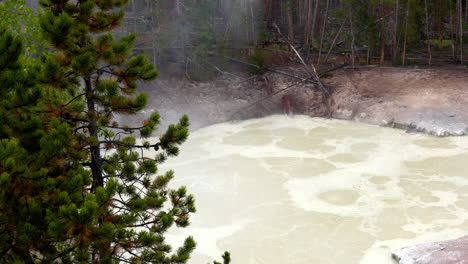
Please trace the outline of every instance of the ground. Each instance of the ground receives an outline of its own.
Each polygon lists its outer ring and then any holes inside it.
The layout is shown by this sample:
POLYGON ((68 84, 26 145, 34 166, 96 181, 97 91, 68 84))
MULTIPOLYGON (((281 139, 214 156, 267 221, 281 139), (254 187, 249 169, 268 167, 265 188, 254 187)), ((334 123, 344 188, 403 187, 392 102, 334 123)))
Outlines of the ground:
POLYGON ((181 78, 163 78, 143 86, 150 96, 148 108, 137 117, 126 121, 135 124, 141 122, 152 108, 160 111, 163 121, 162 128, 174 122, 183 114, 189 114, 194 129, 221 122, 264 116, 277 113, 302 114, 325 117, 330 115, 335 118, 359 121, 379 125, 386 125, 439 135, 458 135, 467 133, 468 121, 468 112, 465 108, 468 104, 468 71, 463 67, 439 68, 402 68, 376 67, 353 69, 343 69, 333 72, 332 76, 322 81, 334 90, 330 102, 330 109, 327 109, 322 93, 318 92, 312 84, 301 82, 300 78, 308 77, 306 72, 299 66, 279 68, 281 72, 300 77, 296 78, 281 74, 270 72, 263 75, 251 76, 247 74, 225 74, 212 81, 200 83, 181 78))
POLYGON ((441 68, 429 69, 407 68, 373 68, 369 69, 347 70, 336 74, 329 83, 337 88, 334 94, 334 117, 338 118, 349 119, 380 125, 389 125, 405 127, 411 129, 438 135, 453 135, 466 134, 468 125, 468 71, 463 68, 441 68))

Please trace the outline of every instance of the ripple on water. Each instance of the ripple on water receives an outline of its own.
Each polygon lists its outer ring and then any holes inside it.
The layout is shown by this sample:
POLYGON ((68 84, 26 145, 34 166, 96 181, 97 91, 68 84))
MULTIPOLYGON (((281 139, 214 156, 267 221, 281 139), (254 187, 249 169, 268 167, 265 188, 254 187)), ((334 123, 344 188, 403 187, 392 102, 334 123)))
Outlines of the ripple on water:
POLYGON ((414 144, 421 147, 431 149, 437 148, 438 149, 450 149, 457 148, 457 145, 453 144, 451 138, 446 138, 448 137, 443 138, 439 138, 429 137, 430 138, 418 139, 413 141, 414 144))
POLYGON ((432 157, 424 159, 418 161, 414 161, 406 162, 405 165, 412 171, 423 172, 426 174, 439 174, 447 176, 466 176, 466 167, 468 160, 468 154, 464 153, 450 156, 432 157))
POLYGON ((378 147, 378 144, 374 143, 364 142, 359 142, 361 143, 356 143, 351 145, 350 149, 354 154, 355 152, 359 153, 364 152, 362 153, 367 153, 375 151, 378 147))
POLYGON ((368 180, 371 182, 375 184, 385 184, 391 181, 392 179, 390 177, 384 176, 370 176, 372 177, 368 180))
POLYGON ((468 180, 465 169, 468 159, 464 146, 468 146, 468 138, 440 139, 431 137, 408 135, 401 131, 342 121, 295 117, 275 116, 262 119, 236 123, 222 124, 196 131, 181 152, 181 156, 163 165, 176 171, 176 185, 187 185, 196 198, 198 211, 189 230, 206 230, 197 234, 200 246, 194 258, 204 263, 209 261, 204 255, 216 258, 222 250, 229 249, 238 263, 298 264, 321 263, 358 263, 363 264, 390 263, 390 251, 416 243, 427 242, 459 235, 468 231, 468 180), (228 233, 207 231, 233 225, 243 227, 228 233), (198 159, 194 153, 203 154, 198 159), (185 150, 193 153, 185 156, 185 150))
POLYGON ((344 163, 358 163, 363 161, 367 159, 367 156, 362 154, 356 153, 341 153, 328 157, 327 159, 333 162, 344 163))
MULTIPOLYGON (((319 137, 310 135, 310 134, 306 135, 304 131, 301 131, 300 136, 296 136, 288 134, 287 133, 282 135, 281 140, 276 144, 280 147, 286 149, 299 151, 303 151, 323 153, 334 151, 336 148, 333 146, 325 144, 324 140, 319 137)), ((295 133, 298 134, 300 133, 295 133)))
POLYGON ((253 129, 254 130, 242 131, 229 136, 224 137, 222 141, 223 144, 234 145, 245 145, 254 146, 267 145, 271 143, 273 139, 272 135, 269 130, 253 129))
POLYGON ((357 191, 353 190, 334 190, 330 191, 324 192, 318 195, 319 198, 331 204, 337 205, 341 206, 350 205, 356 202, 356 201, 360 196, 360 195, 357 191))

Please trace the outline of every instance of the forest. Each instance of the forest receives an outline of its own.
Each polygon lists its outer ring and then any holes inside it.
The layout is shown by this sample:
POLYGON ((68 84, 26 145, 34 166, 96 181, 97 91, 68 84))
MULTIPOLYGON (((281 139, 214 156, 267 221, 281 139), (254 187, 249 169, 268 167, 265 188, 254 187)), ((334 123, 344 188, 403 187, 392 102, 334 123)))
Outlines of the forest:
POLYGON ((137 32, 140 37, 137 49, 150 55, 161 65, 167 64, 190 68, 196 72, 200 67, 204 73, 221 69, 225 56, 248 59, 253 62, 280 65, 295 59, 288 43, 293 44, 306 60, 317 64, 336 61, 345 62, 353 66, 374 64, 383 65, 441 65, 466 63, 467 59, 464 50, 467 44, 468 20, 468 2, 461 0, 283 0, 267 0, 261 1, 241 0, 237 1, 215 0, 139 1, 133 0, 127 9, 128 15, 125 25, 122 29, 137 32))
MULTIPOLYGON (((138 38, 134 48, 135 53, 146 53, 160 70, 175 68, 187 72, 190 78, 202 80, 219 74, 234 61, 230 58, 240 59, 256 64, 281 65, 293 62, 297 59, 289 44, 293 44, 305 59, 319 65, 325 63, 345 63, 353 66, 372 65, 446 65, 467 63, 466 55, 468 32, 468 2, 463 0, 243 0, 186 0, 164 1, 130 0, 125 8, 126 14, 121 27, 117 28, 117 35, 123 35, 128 32, 136 33, 138 38)), ((3 23, 12 25, 10 17, 15 17, 17 30, 20 24, 29 29, 22 34, 36 47, 41 38, 32 14, 42 12, 37 2, 28 0, 25 6, 33 7, 29 11, 25 9, 15 12, 4 12, 3 23)), ((9 0, 5 2, 7 6, 22 2, 9 0)))

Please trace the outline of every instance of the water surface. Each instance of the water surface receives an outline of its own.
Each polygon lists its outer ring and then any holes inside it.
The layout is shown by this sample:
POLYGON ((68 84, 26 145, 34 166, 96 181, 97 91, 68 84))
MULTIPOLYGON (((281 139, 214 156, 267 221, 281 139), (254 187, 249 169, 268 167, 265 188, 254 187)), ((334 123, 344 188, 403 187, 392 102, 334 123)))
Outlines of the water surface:
POLYGON ((417 243, 451 239, 468 233, 468 179, 465 169, 468 164, 468 137, 440 138, 410 134, 397 130, 344 121, 318 119, 301 116, 274 116, 266 118, 211 126, 192 133, 187 143, 183 145, 180 156, 167 162, 161 170, 174 169, 176 173, 173 186, 186 185, 196 198, 198 212, 193 216, 191 226, 184 230, 174 230, 168 238, 170 242, 178 245, 184 236, 193 235, 199 244, 191 262, 205 264, 214 258, 219 259, 224 250, 230 250, 234 263, 250 264, 319 263, 343 263, 380 264, 393 263, 390 254, 392 250, 417 243))

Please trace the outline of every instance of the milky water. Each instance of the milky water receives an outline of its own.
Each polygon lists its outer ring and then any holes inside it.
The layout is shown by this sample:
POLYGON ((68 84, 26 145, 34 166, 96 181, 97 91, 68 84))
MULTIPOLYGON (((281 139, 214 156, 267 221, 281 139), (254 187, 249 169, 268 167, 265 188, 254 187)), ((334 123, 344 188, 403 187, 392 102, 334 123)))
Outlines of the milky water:
POLYGON ((182 147, 180 156, 167 162, 161 170, 174 169, 176 173, 173 186, 186 185, 196 198, 198 211, 192 218, 191 228, 175 230, 167 237, 173 245, 180 244, 184 235, 193 235, 199 244, 191 263, 206 263, 214 258, 219 259, 224 250, 230 250, 234 263, 250 264, 257 263, 321 263, 359 263, 363 264, 392 263, 391 251, 405 246, 454 238, 468 233, 468 176, 464 169, 468 164, 468 137, 440 138, 410 134, 397 130, 344 121, 318 119, 301 116, 274 116, 261 119, 215 125, 194 132, 182 147))

